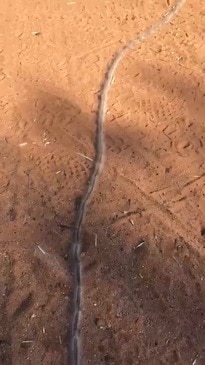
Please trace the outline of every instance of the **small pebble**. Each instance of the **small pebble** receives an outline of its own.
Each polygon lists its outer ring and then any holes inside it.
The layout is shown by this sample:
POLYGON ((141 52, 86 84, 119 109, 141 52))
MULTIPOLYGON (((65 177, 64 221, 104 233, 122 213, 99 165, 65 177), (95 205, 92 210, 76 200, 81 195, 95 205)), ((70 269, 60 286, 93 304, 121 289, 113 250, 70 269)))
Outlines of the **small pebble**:
POLYGON ((37 36, 41 34, 39 31, 34 31, 33 30, 32 35, 37 36))
POLYGON ((104 329, 106 326, 106 324, 104 320, 102 319, 96 319, 95 322, 97 327, 101 329, 104 329))

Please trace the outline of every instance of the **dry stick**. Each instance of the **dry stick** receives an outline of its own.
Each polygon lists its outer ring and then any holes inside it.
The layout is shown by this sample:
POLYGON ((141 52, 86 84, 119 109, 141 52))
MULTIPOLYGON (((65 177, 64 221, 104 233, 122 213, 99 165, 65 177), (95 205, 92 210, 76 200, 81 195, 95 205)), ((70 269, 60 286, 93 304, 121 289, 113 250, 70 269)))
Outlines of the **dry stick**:
POLYGON ((166 23, 170 22, 173 17, 184 3, 187 0, 178 0, 175 6, 174 6, 165 14, 162 17, 159 21, 126 45, 117 53, 108 69, 103 86, 102 87, 96 123, 95 159, 87 187, 81 200, 77 214, 73 235, 72 250, 72 261, 73 271, 74 287, 73 308, 71 330, 71 365, 80 365, 80 328, 81 306, 82 277, 80 256, 81 254, 81 242, 80 237, 82 226, 86 213, 86 208, 90 197, 94 190, 103 164, 104 152, 104 132, 103 128, 106 115, 108 94, 117 67, 127 52, 135 46, 143 42, 150 36, 162 28, 166 23))

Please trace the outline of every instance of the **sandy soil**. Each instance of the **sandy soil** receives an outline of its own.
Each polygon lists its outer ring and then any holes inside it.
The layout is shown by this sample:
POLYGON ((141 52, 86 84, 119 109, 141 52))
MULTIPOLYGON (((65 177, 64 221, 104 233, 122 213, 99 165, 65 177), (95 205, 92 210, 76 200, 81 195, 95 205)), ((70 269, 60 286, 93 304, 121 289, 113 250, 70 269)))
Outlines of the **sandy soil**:
MULTIPOLYGON (((150 365, 167 364, 194 365, 205 364, 205 164, 205 65, 204 58, 205 10, 203 0, 189 1, 173 23, 148 42, 130 53, 120 66, 110 94, 106 126, 107 155, 102 175, 90 205, 83 233, 84 247, 82 257, 84 277, 82 336, 83 365, 150 365)), ((108 64, 115 51, 136 34, 150 25, 168 8, 169 1, 161 0, 134 1, 130 0, 109 1, 77 0, 73 2, 64 0, 46 1, 7 0, 2 3, 0 13, 0 178, 0 365, 68 365, 69 344, 70 310, 72 298, 72 279, 69 266, 69 252, 77 198, 83 193, 92 163, 78 154, 84 154, 92 158, 94 153, 95 120, 100 87, 108 64)))

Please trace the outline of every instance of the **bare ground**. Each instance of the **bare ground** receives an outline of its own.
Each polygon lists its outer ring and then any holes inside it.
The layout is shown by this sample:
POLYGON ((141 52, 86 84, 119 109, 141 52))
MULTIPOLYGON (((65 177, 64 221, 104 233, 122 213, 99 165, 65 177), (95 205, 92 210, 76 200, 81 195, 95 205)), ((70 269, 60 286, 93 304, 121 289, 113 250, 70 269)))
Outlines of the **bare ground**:
MULTIPOLYGON (((189 1, 177 18, 154 38, 129 54, 119 69, 110 94, 106 126, 106 139, 107 153, 103 172, 90 205, 82 236, 84 244, 82 258, 84 274, 82 337, 83 365, 153 365, 164 364, 197 365, 205 363, 205 260, 204 256, 205 238, 205 147, 205 95, 204 30, 205 12, 202 0, 189 1)), ((130 0, 97 2, 92 0, 68 2, 60 0, 39 2, 18 0, 14 2, 8 0, 2 3, 0 14, 0 123, 0 210, 0 365, 63 365, 69 363, 69 345, 70 307, 72 299, 72 280, 69 264, 69 252, 77 199, 83 193, 92 163, 78 154, 84 154, 91 158, 94 154, 95 121, 99 91, 107 66, 116 50, 140 31, 153 23, 168 7, 168 1, 136 1, 130 0)))

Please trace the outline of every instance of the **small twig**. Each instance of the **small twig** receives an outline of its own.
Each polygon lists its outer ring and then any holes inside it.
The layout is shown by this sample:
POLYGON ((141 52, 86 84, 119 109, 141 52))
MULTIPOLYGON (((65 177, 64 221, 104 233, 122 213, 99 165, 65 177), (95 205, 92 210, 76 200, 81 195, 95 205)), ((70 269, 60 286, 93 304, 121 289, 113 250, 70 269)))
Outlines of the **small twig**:
POLYGON ((177 263, 180 268, 181 266, 181 265, 178 261, 174 256, 172 256, 173 260, 177 263))
POLYGON ((28 183, 28 191, 30 187, 30 176, 28 170, 26 173, 28 180, 27 185, 28 183))
POLYGON ((44 253, 42 254, 46 255, 46 252, 40 247, 41 246, 37 244, 38 249, 42 252, 40 253, 44 253))
POLYGON ((145 243, 145 241, 143 241, 139 243, 136 247, 137 250, 138 248, 143 246, 145 243))
POLYGON ((53 229, 52 231, 60 237, 64 239, 65 241, 66 238, 60 233, 53 229))
POLYGON ((96 248, 97 246, 97 235, 98 234, 94 233, 95 237, 95 242, 94 243, 96 248))
POLYGON ((56 225, 62 229, 71 229, 71 226, 65 224, 57 223, 58 224, 56 225))
POLYGON ((205 172, 200 175, 198 175, 191 180, 184 184, 185 185, 181 188, 183 189, 188 186, 199 180, 205 176, 205 172))
POLYGON ((78 155, 92 162, 93 162, 93 159, 85 155, 80 153, 75 153, 78 155))
POLYGON ((134 222, 130 217, 129 222, 130 222, 132 226, 134 226, 134 222))
POLYGON ((124 211, 122 214, 122 215, 114 217, 113 220, 112 224, 113 223, 114 223, 119 220, 131 217, 133 215, 137 215, 138 213, 141 217, 142 213, 143 210, 142 209, 135 209, 137 210, 129 211, 124 211))
POLYGON ((155 190, 148 192, 151 194, 155 193, 160 192, 169 188, 173 186, 170 184, 169 185, 162 187, 159 188, 155 190))
POLYGON ((116 77, 112 77, 111 84, 112 86, 114 84, 115 78, 116 77))
POLYGON ((198 358, 198 353, 192 363, 192 365, 196 365, 196 362, 198 358))

